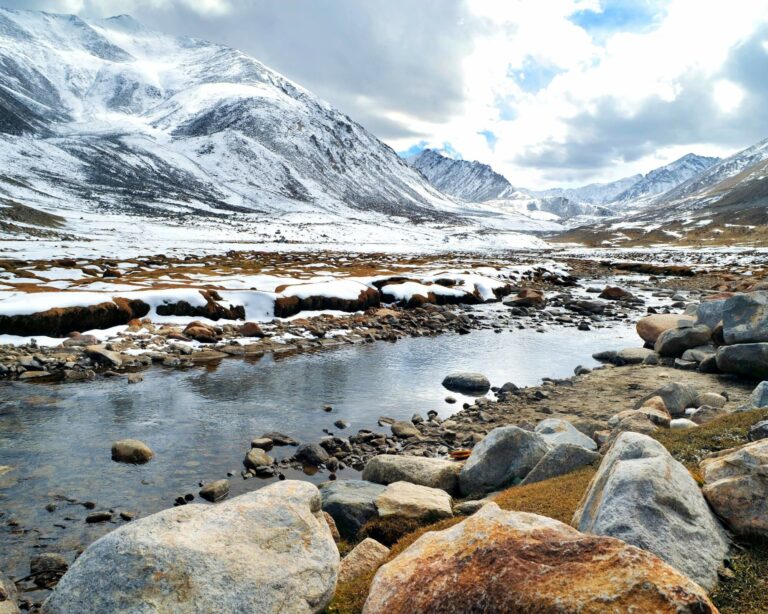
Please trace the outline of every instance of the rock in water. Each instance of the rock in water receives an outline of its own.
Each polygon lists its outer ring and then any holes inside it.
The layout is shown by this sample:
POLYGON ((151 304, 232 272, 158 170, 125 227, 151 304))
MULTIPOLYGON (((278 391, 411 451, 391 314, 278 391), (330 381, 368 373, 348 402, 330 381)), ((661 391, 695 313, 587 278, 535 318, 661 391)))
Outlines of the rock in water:
POLYGON ((764 439, 735 448, 722 451, 704 459, 700 464, 704 482, 703 493, 716 512, 736 534, 747 536, 760 536, 768 539, 768 440, 764 439))
POLYGON ((278 614, 320 612, 330 600, 335 589, 339 565, 339 554, 321 510, 320 496, 316 487, 306 482, 284 481, 232 499, 217 506, 190 505, 169 509, 123 526, 96 541, 76 560, 43 606, 45 614, 68 614, 74 612, 132 612, 225 613, 253 612, 278 614))
POLYGON ((597 444, 588 436, 583 434, 568 421, 554 418, 543 420, 536 425, 534 431, 540 435, 552 446, 567 443, 577 445, 592 451, 597 450, 597 444))
POLYGON ((494 429, 474 447, 470 456, 464 465, 459 475, 460 490, 465 496, 487 493, 523 479, 549 450, 550 446, 541 435, 527 431, 515 426, 507 426, 494 429))
POLYGON ((377 516, 375 500, 385 490, 385 486, 361 480, 339 480, 323 483, 320 487, 323 510, 332 516, 341 535, 348 539, 354 538, 362 526, 369 520, 377 516))
POLYGON ((150 461, 154 457, 154 453, 148 445, 138 440, 132 439, 125 439, 113 443, 111 450, 111 457, 113 461, 135 464, 143 464, 150 461))
POLYGON ((738 294, 726 300, 723 309, 723 335, 726 345, 763 342, 768 341, 768 292, 753 292, 746 294, 738 294))
POLYGON ((427 532, 397 557, 379 569, 375 577, 362 614, 409 614, 489 612, 500 613, 614 613, 618 612, 715 613, 715 608, 703 589, 652 554, 612 538, 586 535, 556 520, 528 513, 503 511, 494 503, 489 503, 466 520, 445 530, 427 532))
POLYGON ((211 502, 217 502, 222 500, 228 496, 230 489, 230 484, 228 479, 220 479, 204 485, 199 492, 199 495, 204 499, 211 502))
POLYGON ((444 387, 452 391, 487 392, 490 388, 490 381, 483 375, 478 373, 461 372, 451 374, 445 377, 442 383, 444 387))
POLYGON ((451 494, 456 494, 458 490, 458 475, 462 464, 447 460, 421 457, 390 455, 384 454, 372 458, 366 465, 362 475, 363 479, 374 483, 387 485, 397 481, 404 481, 419 485, 442 489, 451 494))
POLYGON ((295 454, 296 460, 310 466, 319 466, 329 461, 330 457, 324 448, 318 444, 314 443, 303 444, 298 447, 295 454))
POLYGON ((620 435, 604 458, 573 520, 573 525, 584 532, 615 537, 655 554, 708 590, 716 586, 718 577, 717 572, 729 549, 729 542, 724 531, 710 510, 696 483, 686 468, 672 457, 663 445, 648 436, 637 433, 625 432, 620 435))

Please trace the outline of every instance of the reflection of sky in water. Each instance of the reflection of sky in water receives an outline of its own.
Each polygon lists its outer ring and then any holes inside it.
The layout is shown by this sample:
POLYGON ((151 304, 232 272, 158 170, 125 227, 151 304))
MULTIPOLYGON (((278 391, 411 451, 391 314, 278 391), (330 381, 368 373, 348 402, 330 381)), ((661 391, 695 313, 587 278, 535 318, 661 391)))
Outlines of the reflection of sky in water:
MULTIPOLYGON (((367 344, 278 359, 268 356, 260 360, 226 359, 217 365, 183 371, 156 368, 145 373, 143 383, 129 386, 123 379, 100 379, 95 382, 59 385, 0 384, 0 465, 11 465, 17 470, 0 477, 0 550, 12 553, 8 573, 26 562, 19 544, 54 543, 76 548, 79 542, 86 543, 117 525, 84 525, 85 508, 59 501, 59 510, 49 514, 44 508, 57 494, 97 503, 97 509, 132 510, 144 515, 172 505, 175 496, 197 492, 199 481, 225 477, 227 471, 235 471, 231 494, 239 494, 265 484, 259 479, 244 481, 238 475, 251 438, 275 429, 304 441, 315 441, 341 417, 351 423, 346 435, 363 428, 375 428, 380 415, 403 419, 435 409, 443 418, 462 406, 443 402, 448 393, 464 401, 463 396, 443 390, 440 382, 447 373, 459 370, 483 372, 498 387, 509 380, 519 385, 535 385, 544 377, 569 377, 577 364, 593 365, 592 352, 638 344, 630 328, 584 332, 566 328, 541 334, 529 329, 496 334, 491 331, 367 344), (145 441, 155 450, 156 458, 145 466, 128 466, 110 461, 111 442, 130 437, 145 441), (40 529, 21 538, 10 534, 6 522, 13 516, 25 527, 40 529), (324 403, 334 406, 332 414, 322 411, 324 403), (62 521, 66 529, 53 527, 62 521)), ((293 448, 275 448, 271 454, 289 454, 293 448)), ((339 477, 355 477, 346 469, 339 477)), ((322 482, 325 473, 313 478, 322 482)))

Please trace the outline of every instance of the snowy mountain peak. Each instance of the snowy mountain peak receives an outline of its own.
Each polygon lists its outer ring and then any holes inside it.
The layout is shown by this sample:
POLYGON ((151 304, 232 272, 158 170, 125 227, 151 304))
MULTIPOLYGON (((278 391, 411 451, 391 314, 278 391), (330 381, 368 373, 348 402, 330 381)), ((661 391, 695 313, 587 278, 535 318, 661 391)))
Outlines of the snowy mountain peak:
POLYGON ((494 171, 489 165, 474 161, 468 161, 449 157, 432 149, 426 149, 408 160, 409 164, 421 172, 429 181, 432 185, 445 193, 469 202, 481 202, 496 199, 506 198, 516 191, 504 176, 494 171))

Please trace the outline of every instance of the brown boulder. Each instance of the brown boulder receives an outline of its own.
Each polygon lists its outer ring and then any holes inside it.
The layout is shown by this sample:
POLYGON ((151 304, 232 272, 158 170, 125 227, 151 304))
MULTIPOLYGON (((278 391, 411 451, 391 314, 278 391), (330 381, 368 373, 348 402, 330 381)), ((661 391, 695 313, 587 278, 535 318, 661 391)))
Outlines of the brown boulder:
POLYGON ((215 343, 217 340, 217 332, 210 326, 199 321, 195 321, 188 324, 182 333, 186 336, 202 343, 215 343))
POLYGON ((608 286, 599 294, 599 298, 615 301, 619 301, 634 298, 633 294, 624 289, 619 287, 614 287, 608 286))
POLYGON ((676 328, 689 323, 693 325, 695 318, 691 316, 674 314, 654 314, 641 318, 636 325, 636 330, 639 336, 647 343, 652 345, 655 344, 661 333, 667 330, 676 328))
POLYGON ((517 296, 505 301, 506 304, 519 307, 525 307, 542 308, 546 306, 547 302, 543 291, 530 288, 523 288, 518 292, 517 296))
POLYGON ((244 337, 255 337, 262 338, 265 336, 259 325, 254 322, 247 322, 238 328, 238 333, 244 337))
POLYGON ((503 511, 494 503, 488 503, 466 520, 446 530, 426 533, 392 561, 380 568, 375 577, 363 610, 364 614, 400 614, 482 612, 596 613, 636 612, 713 614, 718 612, 703 589, 652 554, 613 538, 583 534, 559 521, 528 513, 503 511))
POLYGON ((370 538, 366 538, 355 547, 341 562, 339 570, 339 582, 346 582, 362 575, 376 570, 389 556, 390 549, 375 540, 370 538))

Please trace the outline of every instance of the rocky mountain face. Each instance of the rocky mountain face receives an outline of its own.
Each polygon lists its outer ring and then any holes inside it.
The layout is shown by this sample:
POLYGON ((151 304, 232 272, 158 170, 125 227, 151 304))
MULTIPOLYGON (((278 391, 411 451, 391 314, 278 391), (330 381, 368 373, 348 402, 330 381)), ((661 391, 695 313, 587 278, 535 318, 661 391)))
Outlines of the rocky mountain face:
POLYGON ((190 38, 178 38, 151 31, 128 16, 88 22, 75 16, 0 9, 0 204, 38 208, 73 219, 104 221, 104 216, 139 216, 144 220, 190 226, 203 219, 215 224, 226 220, 229 229, 258 220, 262 238, 286 237, 300 228, 317 230, 301 235, 305 240, 321 240, 352 220, 371 227, 362 234, 373 237, 386 219, 397 217, 425 223, 464 223, 456 216, 456 204, 363 127, 301 87, 235 49, 190 38))
POLYGON ((545 198, 552 197, 558 197, 565 198, 578 203, 583 203, 597 205, 603 205, 612 202, 620 195, 642 179, 642 175, 638 174, 607 183, 595 183, 575 188, 556 188, 540 191, 531 191, 532 195, 545 198))
POLYGON ((455 159, 445 156, 432 149, 427 149, 416 156, 409 159, 409 164, 423 174, 432 185, 445 193, 468 202, 481 202, 496 199, 503 199, 512 196, 516 190, 504 176, 494 171, 489 165, 474 161, 455 159))

